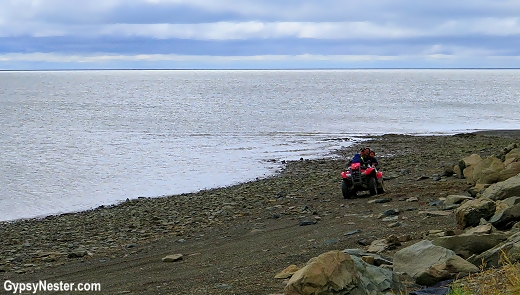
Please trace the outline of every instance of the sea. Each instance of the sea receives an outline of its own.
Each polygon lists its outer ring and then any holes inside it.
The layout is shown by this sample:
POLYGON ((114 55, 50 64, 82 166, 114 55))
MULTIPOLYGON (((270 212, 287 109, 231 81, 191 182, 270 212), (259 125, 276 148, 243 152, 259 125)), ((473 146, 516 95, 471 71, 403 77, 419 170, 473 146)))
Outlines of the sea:
POLYGON ((0 71, 0 222, 80 211, 142 197, 156 197, 173 195, 232 185, 280 173, 284 161, 328 157, 337 149, 356 144, 370 136, 392 133, 418 135, 443 135, 493 129, 520 129, 520 70, 492 69, 375 69, 371 70, 116 70, 92 71, 0 71))

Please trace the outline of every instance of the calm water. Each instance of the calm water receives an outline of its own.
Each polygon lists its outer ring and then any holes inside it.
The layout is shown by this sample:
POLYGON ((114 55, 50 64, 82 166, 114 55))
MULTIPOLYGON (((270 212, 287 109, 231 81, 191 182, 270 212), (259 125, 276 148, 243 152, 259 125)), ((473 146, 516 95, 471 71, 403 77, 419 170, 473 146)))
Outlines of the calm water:
POLYGON ((351 144, 341 138, 388 133, 433 134, 489 129, 520 129, 520 70, 332 70, 328 71, 84 71, 62 72, 0 72, 0 119, 2 130, 0 140, 0 221, 82 210, 141 196, 148 197, 182 193, 231 184, 272 174, 279 170, 279 161, 324 156, 332 149, 351 144))

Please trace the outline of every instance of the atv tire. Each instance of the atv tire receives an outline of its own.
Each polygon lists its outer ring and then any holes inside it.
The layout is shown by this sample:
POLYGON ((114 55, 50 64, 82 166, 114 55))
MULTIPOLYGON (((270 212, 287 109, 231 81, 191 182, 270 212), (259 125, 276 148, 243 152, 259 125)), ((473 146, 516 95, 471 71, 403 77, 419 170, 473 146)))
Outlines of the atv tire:
POLYGON ((382 194, 386 192, 385 191, 383 179, 381 179, 381 183, 380 184, 377 188, 377 192, 378 194, 382 194))
POLYGON ((352 196, 352 192, 349 188, 347 183, 344 179, 342 182, 341 191, 342 189, 342 194, 344 199, 348 199, 352 196))
POLYGON ((377 194, 377 182, 375 178, 376 177, 369 177, 368 182, 368 187, 370 194, 370 196, 373 196, 377 194))

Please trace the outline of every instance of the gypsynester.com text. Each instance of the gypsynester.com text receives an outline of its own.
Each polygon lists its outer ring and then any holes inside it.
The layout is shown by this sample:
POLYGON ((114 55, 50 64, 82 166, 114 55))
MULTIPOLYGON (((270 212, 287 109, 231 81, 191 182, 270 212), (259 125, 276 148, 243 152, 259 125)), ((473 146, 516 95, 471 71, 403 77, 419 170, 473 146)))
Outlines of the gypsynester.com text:
POLYGON ((3 284, 3 289, 8 292, 12 292, 12 294, 24 294, 31 293, 35 294, 39 292, 44 292, 49 291, 58 292, 62 291, 67 292, 92 292, 101 291, 101 283, 66 283, 61 281, 56 283, 50 283, 45 280, 41 280, 36 283, 20 282, 14 282, 10 280, 6 280, 3 284))

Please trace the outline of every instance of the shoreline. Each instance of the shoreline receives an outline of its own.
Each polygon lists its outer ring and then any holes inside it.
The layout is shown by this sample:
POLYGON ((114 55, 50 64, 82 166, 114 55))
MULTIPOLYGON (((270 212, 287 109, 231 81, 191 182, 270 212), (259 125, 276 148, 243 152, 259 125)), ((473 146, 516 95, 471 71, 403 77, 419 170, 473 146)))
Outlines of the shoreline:
MULTIPOLYGON (((102 205, 89 209, 52 214, 24 218, 20 218, 9 220, 0 220, 0 225, 35 220, 41 220, 47 218, 73 214, 81 214, 99 210, 109 209, 115 207, 120 206, 129 201, 144 199, 154 199, 169 198, 191 194, 197 194, 206 191, 229 188, 235 186, 253 182, 264 179, 275 177, 281 173, 286 169, 286 163, 298 161, 296 160, 281 160, 276 171, 269 175, 244 181, 238 181, 232 184, 189 192, 177 194, 168 194, 152 197, 140 197, 118 201, 112 204, 102 205)), ((345 149, 350 149, 355 145, 364 142, 387 136, 410 136, 417 137, 440 136, 458 136, 470 134, 489 136, 510 137, 514 138, 520 136, 520 129, 483 129, 459 133, 455 132, 443 133, 430 133, 426 134, 418 133, 397 133, 375 134, 377 135, 369 134, 359 135, 348 137, 353 142, 345 149)), ((326 160, 336 157, 341 153, 341 149, 336 149, 329 152, 327 156, 323 155, 310 158, 310 160, 326 160)))

